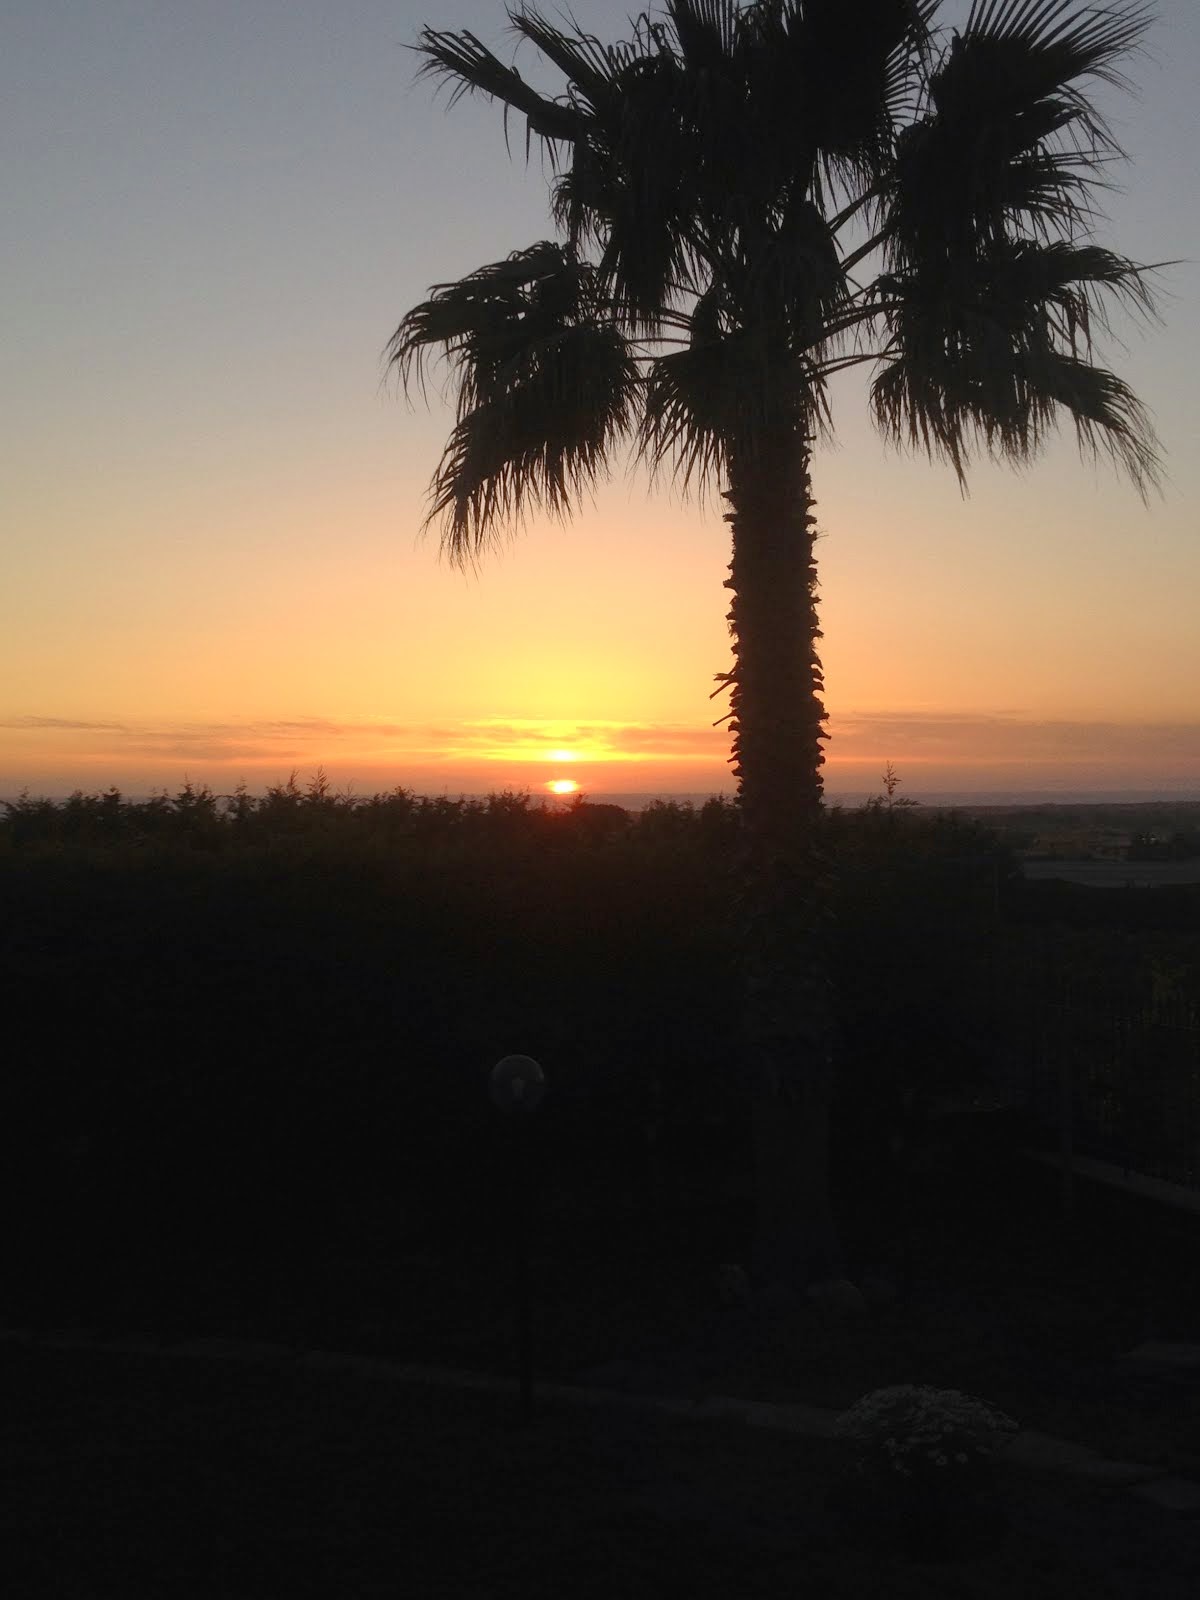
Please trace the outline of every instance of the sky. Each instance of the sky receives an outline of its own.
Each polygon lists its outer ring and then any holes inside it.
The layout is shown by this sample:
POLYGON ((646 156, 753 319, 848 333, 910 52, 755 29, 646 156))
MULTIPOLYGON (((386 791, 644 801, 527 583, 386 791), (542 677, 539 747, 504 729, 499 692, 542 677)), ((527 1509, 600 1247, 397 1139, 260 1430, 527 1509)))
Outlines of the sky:
MULTIPOLYGON (((427 485, 452 418, 438 391, 409 404, 387 378, 381 351, 402 314, 437 284, 548 236, 544 172, 485 102, 436 98, 409 48, 423 22, 470 29, 507 56, 513 47, 495 0, 6 0, 0 56, 0 130, 9 158, 0 177, 0 794, 172 790, 184 781, 256 789, 322 767, 338 788, 460 793, 576 782, 588 793, 730 791, 726 734, 710 692, 727 663, 727 529, 718 514, 622 465, 569 526, 539 519, 473 575, 452 569, 422 526, 427 485)), ((833 393, 838 441, 815 456, 831 793, 872 793, 890 760, 911 796, 998 792, 1200 794, 1200 434, 1200 212, 1195 84, 1200 75, 1200 5, 1158 0, 1159 21, 1131 69, 1140 95, 1102 98, 1132 161, 1117 176, 1100 240, 1143 262, 1176 262, 1158 274, 1162 326, 1121 323, 1105 353, 1152 409, 1165 451, 1167 483, 1148 505, 1107 467, 1083 462, 1067 437, 1023 474, 980 464, 965 499, 949 470, 886 449, 867 418, 865 381, 846 373, 833 393)), ((580 0, 575 14, 601 37, 626 37, 628 4, 580 0)))

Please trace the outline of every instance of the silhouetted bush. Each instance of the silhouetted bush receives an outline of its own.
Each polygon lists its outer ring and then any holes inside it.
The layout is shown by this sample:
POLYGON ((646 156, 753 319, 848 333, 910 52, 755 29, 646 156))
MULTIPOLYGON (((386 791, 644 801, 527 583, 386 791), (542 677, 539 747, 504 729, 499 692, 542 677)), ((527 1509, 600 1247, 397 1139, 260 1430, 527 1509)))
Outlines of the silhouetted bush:
MULTIPOLYGON (((536 1195, 547 1225, 568 1230, 618 1214, 657 1219, 719 1206, 745 1182, 749 1157, 737 1063, 740 998, 732 872, 740 815, 731 801, 656 804, 637 814, 582 803, 551 807, 511 793, 480 799, 333 795, 322 775, 256 796, 191 787, 146 801, 78 794, 59 806, 25 796, 6 805, 0 839, 10 1036, 29 1042, 10 1054, 0 1093, 0 1143, 13 1202, 32 1223, 27 1250, 163 1262, 207 1252, 303 1257, 306 1252, 385 1251, 432 1239, 486 1252, 504 1231, 505 1150, 486 1096, 487 1070, 502 1053, 524 1051, 543 1061, 551 1087, 538 1121, 536 1195)), ((977 1081, 997 1047, 993 967, 1011 869, 993 837, 978 825, 883 803, 826 816, 835 887, 829 951, 839 1015, 838 1147, 854 1184, 892 1182, 888 1152, 933 1096, 977 1081)))

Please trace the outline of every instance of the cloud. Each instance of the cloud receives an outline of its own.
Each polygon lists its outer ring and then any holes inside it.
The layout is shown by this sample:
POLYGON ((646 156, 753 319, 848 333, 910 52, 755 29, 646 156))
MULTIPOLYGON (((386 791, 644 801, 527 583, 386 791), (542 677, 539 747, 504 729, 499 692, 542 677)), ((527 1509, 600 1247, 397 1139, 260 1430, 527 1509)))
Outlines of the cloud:
POLYGON ((61 718, 34 716, 20 716, 6 720, 0 720, 0 728, 25 731, 48 730, 71 731, 126 732, 126 725, 113 722, 95 722, 61 718))
POLYGON ((708 726, 679 723, 651 723, 596 720, 581 722, 527 719, 489 719, 462 724, 454 750, 493 760, 547 759, 555 749, 570 749, 580 762, 652 759, 711 759, 728 749, 728 734, 708 726))
POLYGON ((367 734, 390 738, 400 738, 412 735, 420 731, 410 725, 366 720, 354 722, 310 718, 274 721, 256 725, 268 733, 278 733, 290 736, 305 735, 312 737, 320 735, 337 739, 367 734))
POLYGON ((1144 762, 1200 762, 1200 723, 1128 723, 1100 720, 1039 719, 1015 713, 985 715, 961 713, 898 712, 849 712, 831 719, 830 761, 886 758, 948 762, 959 764, 990 763, 1129 766, 1144 762))
MULTIPOLYGON (((349 742, 361 748, 363 740, 399 742, 407 752, 415 742, 425 753, 438 754, 437 749, 411 725, 377 721, 341 721, 319 718, 165 724, 88 721, 80 719, 27 715, 0 720, 0 729, 52 736, 71 733, 105 735, 103 750, 115 757, 157 757, 165 759, 219 762, 320 761, 326 752, 332 757, 349 742)), ((80 754, 95 755, 97 743, 90 739, 85 746, 73 746, 80 754)))
MULTIPOLYGON (((681 722, 493 718, 422 724, 367 718, 356 720, 312 717, 142 724, 20 714, 0 723, 11 735, 5 766, 15 771, 18 741, 23 761, 33 755, 64 770, 72 761, 113 770, 134 762, 145 770, 224 768, 239 776, 255 768, 302 769, 324 765, 349 776, 368 771, 406 781, 418 771, 437 781, 469 775, 471 784, 540 782, 559 751, 570 751, 573 764, 595 785, 607 765, 612 780, 685 789, 728 779, 729 729, 681 722)), ((889 760, 911 784, 1008 783, 1020 788, 1024 773, 1041 785, 1060 781, 1128 786, 1200 782, 1200 722, 1141 723, 1035 718, 1018 711, 986 713, 853 709, 831 717, 826 770, 831 783, 875 781, 889 760)))

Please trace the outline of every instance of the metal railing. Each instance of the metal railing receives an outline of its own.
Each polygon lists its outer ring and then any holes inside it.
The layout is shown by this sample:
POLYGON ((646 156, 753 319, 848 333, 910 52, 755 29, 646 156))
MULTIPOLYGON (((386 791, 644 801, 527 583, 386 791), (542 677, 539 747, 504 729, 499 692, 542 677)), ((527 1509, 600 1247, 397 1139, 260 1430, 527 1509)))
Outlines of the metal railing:
POLYGON ((1069 998, 1039 1005, 1032 1033, 1023 1098, 1037 1121, 1056 1132, 1062 1157, 1089 1156, 1142 1176, 1200 1190, 1200 1021, 1185 1002, 1167 1003, 1143 1010, 1110 1008, 1069 998))

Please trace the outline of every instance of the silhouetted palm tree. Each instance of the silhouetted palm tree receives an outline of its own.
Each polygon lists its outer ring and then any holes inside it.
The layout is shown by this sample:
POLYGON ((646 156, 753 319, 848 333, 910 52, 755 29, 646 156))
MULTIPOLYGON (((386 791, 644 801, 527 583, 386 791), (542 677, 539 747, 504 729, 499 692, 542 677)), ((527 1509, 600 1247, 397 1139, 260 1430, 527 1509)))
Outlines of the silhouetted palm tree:
POLYGON ((811 453, 830 428, 827 381, 840 368, 871 363, 870 407, 886 436, 949 462, 962 480, 973 448, 1016 463, 1031 458, 1062 416, 1073 423, 1083 449, 1110 453, 1144 494, 1158 468, 1153 431, 1129 386, 1092 360, 1092 335, 1113 302, 1150 310, 1144 268, 1093 243, 1096 195, 1117 146, 1087 91, 1094 83, 1122 84, 1118 64, 1145 31, 1148 8, 1128 1, 974 0, 962 32, 934 33, 941 0, 667 0, 662 17, 643 15, 615 47, 520 5, 508 20, 562 79, 559 93, 536 87, 468 32, 422 31, 423 70, 461 93, 480 92, 520 116, 549 157, 556 242, 543 242, 434 290, 401 321, 388 350, 406 385, 419 381, 429 351, 446 354, 458 384, 458 418, 431 487, 432 512, 451 558, 469 563, 533 507, 566 514, 628 440, 654 465, 670 464, 687 488, 719 487, 732 529, 730 719, 743 825, 747 1064, 754 1090, 762 1275, 793 1282, 833 1269, 838 1253, 826 1190, 831 1016, 821 952, 822 673, 819 665, 811 453))

